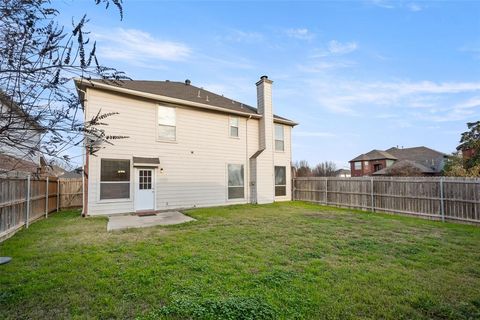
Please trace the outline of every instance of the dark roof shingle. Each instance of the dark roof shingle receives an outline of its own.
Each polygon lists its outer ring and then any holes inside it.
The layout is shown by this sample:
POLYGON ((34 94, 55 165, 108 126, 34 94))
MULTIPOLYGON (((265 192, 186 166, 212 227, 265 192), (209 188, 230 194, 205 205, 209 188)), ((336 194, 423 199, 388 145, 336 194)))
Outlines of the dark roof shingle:
MULTIPOLYGON (((166 81, 131 80, 125 80, 115 83, 107 82, 103 80, 83 80, 83 84, 95 86, 95 84, 103 84, 140 92, 164 96, 207 105, 221 108, 227 111, 233 111, 251 114, 258 114, 257 109, 249 105, 240 102, 206 90, 184 82, 166 81)), ((274 119, 281 120, 292 123, 292 125, 297 125, 293 121, 277 115, 274 115, 274 119)))
POLYGON ((351 162, 360 161, 364 160, 367 161, 383 159, 387 159, 396 160, 397 158, 388 152, 379 150, 373 150, 365 154, 363 154, 349 161, 351 162))

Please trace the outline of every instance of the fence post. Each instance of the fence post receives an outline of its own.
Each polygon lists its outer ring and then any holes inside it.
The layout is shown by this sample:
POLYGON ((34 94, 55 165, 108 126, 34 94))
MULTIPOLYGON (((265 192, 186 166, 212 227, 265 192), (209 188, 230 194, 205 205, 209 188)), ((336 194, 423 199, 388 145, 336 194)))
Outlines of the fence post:
POLYGON ((445 222, 445 218, 444 201, 444 179, 445 178, 441 177, 440 182, 440 202, 441 216, 442 222, 445 222))
POLYGON ((371 181, 371 208, 372 212, 375 212, 374 194, 374 180, 372 176, 371 181))
POLYGON ((295 178, 292 178, 292 184, 291 188, 292 194, 292 201, 295 201, 295 178))
POLYGON ((26 216, 25 223, 27 229, 29 226, 30 207, 30 187, 31 177, 29 174, 27 177, 27 182, 26 201, 26 216))
POLYGON ((45 204, 45 217, 48 218, 49 200, 49 177, 47 177, 46 180, 46 187, 45 204))
POLYGON ((325 204, 329 205, 328 204, 328 179, 326 176, 325 181, 325 204))
POLYGON ((57 182, 56 200, 56 212, 60 211, 59 210, 60 196, 60 181, 57 177, 56 183, 57 182))

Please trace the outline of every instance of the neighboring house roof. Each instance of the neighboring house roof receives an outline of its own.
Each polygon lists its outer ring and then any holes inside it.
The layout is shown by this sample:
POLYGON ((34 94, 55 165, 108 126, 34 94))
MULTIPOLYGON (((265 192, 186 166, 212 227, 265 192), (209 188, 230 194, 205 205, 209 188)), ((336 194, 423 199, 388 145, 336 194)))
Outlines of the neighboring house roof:
POLYGON ((351 174, 351 171, 346 169, 340 169, 336 171, 335 170, 335 175, 337 176, 343 174, 351 174))
POLYGON ((25 160, 8 155, 0 154, 0 172, 9 172, 13 171, 17 172, 36 173, 38 172, 39 166, 33 162, 25 160))
POLYGON ((78 168, 77 168, 71 171, 67 172, 58 178, 65 179, 75 179, 82 178, 82 171, 84 171, 80 168, 82 167, 78 168))
POLYGON ((398 148, 394 147, 386 150, 386 151, 394 156, 399 160, 410 160, 429 168, 433 169, 434 171, 439 172, 443 169, 444 159, 448 157, 448 155, 444 153, 428 148, 424 146, 419 147, 405 148, 398 148))
POLYGON ((396 170, 400 170, 403 168, 410 167, 418 169, 421 172, 425 174, 433 174, 437 172, 431 168, 425 166, 417 162, 410 160, 405 159, 403 160, 399 160, 394 163, 390 166, 381 170, 374 172, 373 175, 389 175, 392 171, 396 170))
POLYGON ((397 158, 393 155, 388 152, 379 150, 373 150, 365 154, 363 154, 349 161, 350 162, 363 161, 367 161, 383 159, 387 159, 396 160, 397 158))
POLYGON ((46 129, 45 128, 41 126, 39 122, 34 119, 29 115, 14 101, 4 92, 0 90, 0 103, 14 111, 17 115, 23 119, 25 119, 34 127, 38 130, 44 131, 46 129))
MULTIPOLYGON (((127 80, 119 81, 115 83, 97 79, 96 80, 76 79, 76 83, 77 87, 86 86, 102 89, 118 91, 134 95, 139 93, 150 94, 153 100, 156 95, 161 101, 161 97, 167 97, 195 103, 198 107, 199 105, 214 107, 224 112, 240 114, 247 116, 261 117, 258 113, 256 108, 229 98, 214 93, 192 85, 188 80, 184 82, 166 81, 127 80)), ((273 121, 294 126, 297 125, 294 121, 275 115, 273 121)))
POLYGON ((59 166, 57 165, 51 165, 50 167, 49 174, 50 174, 57 177, 63 177, 64 174, 68 172, 67 171, 59 166))

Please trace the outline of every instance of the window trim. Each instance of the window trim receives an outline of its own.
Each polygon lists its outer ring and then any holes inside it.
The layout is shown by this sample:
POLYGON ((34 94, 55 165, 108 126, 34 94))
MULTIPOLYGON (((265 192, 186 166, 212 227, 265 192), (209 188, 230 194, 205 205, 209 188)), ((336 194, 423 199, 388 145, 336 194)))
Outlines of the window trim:
POLYGON ((236 139, 240 139, 240 118, 236 116, 229 116, 228 119, 228 134, 230 138, 236 139), (231 128, 234 127, 236 127, 231 125, 231 120, 233 119, 237 119, 237 127, 236 125, 237 131, 237 136, 232 136, 231 133, 231 128))
MULTIPOLYGON (((111 203, 116 202, 121 203, 130 202, 133 200, 132 193, 132 177, 133 163, 132 159, 128 158, 111 158, 105 157, 99 159, 98 174, 99 179, 97 185, 98 189, 96 197, 97 202, 102 203, 111 203), (105 199, 101 199, 101 191, 100 193, 102 183, 101 178, 101 160, 114 160, 129 161, 130 173, 128 182, 129 184, 129 197, 127 198, 105 199)), ((127 183, 127 181, 103 181, 103 183, 127 183)))
POLYGON ((274 165, 274 195, 276 198, 279 197, 286 197, 288 196, 287 187, 287 166, 281 165, 274 165), (277 185, 275 180, 276 176, 275 171, 277 167, 286 169, 285 170, 285 185, 277 185), (276 187, 285 187, 285 193, 286 194, 277 196, 276 193, 276 187))
MULTIPOLYGON (((237 202, 246 200, 246 183, 245 176, 246 178, 245 165, 242 163, 238 163, 232 162, 234 163, 226 163, 225 170, 226 168, 226 198, 227 202, 237 202), (228 182, 229 178, 229 174, 228 167, 230 165, 239 165, 243 167, 243 190, 244 188, 243 197, 241 198, 234 198, 230 199, 229 196, 229 189, 230 187, 228 182)), ((234 187, 238 188, 241 186, 231 186, 234 187)))
POLYGON ((275 152, 285 152, 285 126, 281 124, 275 123, 274 126, 274 148, 275 152), (283 140, 280 140, 276 139, 276 130, 277 126, 282 128, 282 136, 283 140), (281 149, 283 150, 278 150, 277 147, 276 141, 282 141, 283 148, 281 149))
POLYGON ((156 107, 156 117, 154 118, 155 122, 156 141, 160 142, 169 143, 177 143, 178 137, 178 130, 177 107, 164 104, 157 104, 156 107), (175 113, 175 124, 174 126, 170 125, 163 125, 159 123, 159 117, 160 109, 161 107, 173 109, 175 113), (169 139, 160 137, 159 132, 159 128, 160 126, 169 127, 174 127, 175 137, 174 139, 169 139))

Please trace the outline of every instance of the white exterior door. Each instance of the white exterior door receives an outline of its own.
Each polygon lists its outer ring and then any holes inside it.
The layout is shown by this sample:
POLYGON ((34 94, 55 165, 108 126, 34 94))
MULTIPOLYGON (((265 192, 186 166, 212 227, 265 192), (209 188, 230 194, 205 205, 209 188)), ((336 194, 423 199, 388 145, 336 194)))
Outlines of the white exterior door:
POLYGON ((135 211, 151 210, 155 210, 155 184, 154 169, 136 169, 135 198, 135 211))

